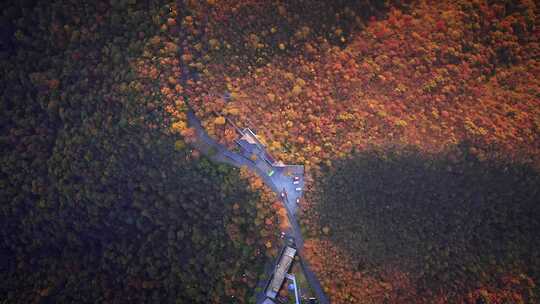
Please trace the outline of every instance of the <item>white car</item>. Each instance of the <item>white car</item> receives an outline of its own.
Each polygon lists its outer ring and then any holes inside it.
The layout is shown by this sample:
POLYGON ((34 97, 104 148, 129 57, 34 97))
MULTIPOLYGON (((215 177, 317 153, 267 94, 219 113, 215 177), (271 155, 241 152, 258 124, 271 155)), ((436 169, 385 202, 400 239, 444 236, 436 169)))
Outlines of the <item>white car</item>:
POLYGON ((302 188, 298 187, 294 189, 299 192, 302 191, 302 188))
POLYGON ((299 184, 299 181, 293 181, 294 186, 295 185, 299 184))
POLYGON ((285 194, 286 196, 285 192, 281 192, 281 194, 280 194, 282 198, 285 198, 285 194))
POLYGON ((300 202, 300 198, 296 198, 296 203, 299 204, 300 202))
POLYGON ((294 176, 293 179, 295 181, 299 181, 300 179, 300 177, 298 176, 294 176))

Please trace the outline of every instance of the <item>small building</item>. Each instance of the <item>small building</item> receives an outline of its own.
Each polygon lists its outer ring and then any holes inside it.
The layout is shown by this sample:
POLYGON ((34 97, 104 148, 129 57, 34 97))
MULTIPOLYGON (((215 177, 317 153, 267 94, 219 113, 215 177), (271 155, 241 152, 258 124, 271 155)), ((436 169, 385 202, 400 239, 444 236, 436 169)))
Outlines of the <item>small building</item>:
POLYGON ((272 299, 268 298, 265 298, 263 302, 260 304, 275 304, 275 303, 272 299))
POLYGON ((277 264, 275 268, 274 272, 265 290, 265 294, 268 298, 275 299, 282 285, 291 266, 297 251, 296 249, 292 247, 287 245, 282 250, 277 264))
POLYGON ((266 146, 258 139, 256 135, 252 130, 248 128, 244 128, 241 132, 241 136, 236 142, 240 147, 244 156, 249 157, 254 154, 264 160, 268 165, 272 166, 277 163, 275 159, 266 151, 266 146))
POLYGON ((263 150, 265 149, 265 145, 257 138, 255 133, 248 128, 244 128, 242 131, 242 135, 239 140, 240 141, 244 141, 252 145, 256 145, 259 150, 263 150))

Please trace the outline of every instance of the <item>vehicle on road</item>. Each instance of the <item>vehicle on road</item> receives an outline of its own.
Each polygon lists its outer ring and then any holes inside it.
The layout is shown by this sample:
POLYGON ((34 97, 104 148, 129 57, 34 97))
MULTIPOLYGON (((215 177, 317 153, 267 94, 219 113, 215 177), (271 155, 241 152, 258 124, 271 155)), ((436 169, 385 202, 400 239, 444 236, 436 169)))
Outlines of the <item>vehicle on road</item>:
MULTIPOLYGON (((201 143, 216 149, 217 153, 220 157, 217 161, 229 163, 238 168, 246 164, 252 170, 260 169, 262 171, 261 178, 265 174, 269 174, 272 170, 274 163, 272 156, 262 157, 270 166, 263 169, 255 162, 259 159, 255 153, 259 153, 264 150, 264 146, 256 139, 256 135, 250 130, 246 128, 243 133, 249 133, 250 137, 243 141, 237 141, 238 147, 238 151, 230 151, 224 146, 211 139, 202 126, 200 121, 191 109, 188 112, 188 122, 195 127, 197 136, 201 143), (255 147, 247 144, 253 144, 257 147, 255 147), (248 162, 251 158, 252 162, 248 162)), ((317 303, 328 304, 329 302, 315 275, 310 269, 308 264, 302 264, 302 268, 306 276, 307 281, 317 295, 318 299, 310 298, 310 304, 317 303)), ((290 236, 285 236, 284 241, 285 245, 290 244, 288 245, 296 249, 295 239, 290 236)), ((293 228, 292 233, 297 236, 300 248, 303 244, 301 232, 293 228)), ((303 177, 302 173, 295 171, 300 176, 292 176, 293 181, 300 181, 303 177)), ((263 304, 274 304, 275 301, 267 297, 263 304)), ((283 199, 287 197, 287 193, 284 188, 280 195, 283 199)), ((198 73, 193 72, 193 79, 199 79, 198 73)), ((287 170, 287 176, 295 175, 291 170, 287 170)), ((296 219, 292 217, 291 221, 296 224, 296 219)), ((302 191, 302 188, 296 188, 296 191, 302 191)), ((261 250, 257 248, 257 253, 260 254, 261 250)), ((283 266, 278 268, 284 269, 283 266)), ((280 191, 276 189, 276 193, 280 191)))
POLYGON ((300 202, 300 198, 296 198, 296 203, 299 204, 300 202))
POLYGON ((298 183, 299 185, 299 181, 293 181, 293 184, 297 185, 298 183))
POLYGON ((267 173, 268 175, 270 177, 274 174, 274 170, 271 170, 267 173))
POLYGON ((294 189, 299 192, 302 191, 302 188, 298 187, 294 189))

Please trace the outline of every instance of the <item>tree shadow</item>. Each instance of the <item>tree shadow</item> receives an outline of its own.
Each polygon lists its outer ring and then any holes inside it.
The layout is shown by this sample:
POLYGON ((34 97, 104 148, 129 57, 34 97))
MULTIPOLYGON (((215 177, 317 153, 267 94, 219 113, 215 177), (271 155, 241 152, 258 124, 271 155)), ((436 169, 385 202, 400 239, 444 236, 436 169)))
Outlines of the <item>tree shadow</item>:
POLYGON ((352 256, 358 271, 364 272, 377 271, 389 265, 394 265, 411 274, 419 284, 419 291, 441 289, 462 292, 483 283, 491 284, 498 275, 525 273, 538 282, 540 276, 540 174, 529 166, 516 164, 505 164, 489 161, 481 161, 469 153, 469 144, 463 143, 456 150, 435 158, 425 156, 416 150, 398 151, 383 154, 375 152, 355 153, 349 158, 336 161, 332 168, 323 168, 323 174, 318 178, 319 200, 316 207, 322 225, 330 228, 329 239, 352 256))
POLYGON ((188 16, 197 16, 193 26, 197 34, 187 34, 182 38, 183 47, 197 58, 206 57, 205 63, 222 64, 228 66, 234 65, 239 67, 234 76, 242 76, 252 68, 263 66, 270 62, 276 57, 293 57, 303 54, 305 45, 309 43, 315 48, 319 48, 323 45, 345 47, 349 42, 352 34, 360 30, 370 18, 382 18, 389 9, 388 1, 372 0, 358 1, 344 0, 326 1, 322 0, 280 1, 256 1, 241 3, 230 2, 228 8, 203 2, 181 9, 182 14, 181 18, 188 16), (227 43, 227 47, 219 43, 227 43))

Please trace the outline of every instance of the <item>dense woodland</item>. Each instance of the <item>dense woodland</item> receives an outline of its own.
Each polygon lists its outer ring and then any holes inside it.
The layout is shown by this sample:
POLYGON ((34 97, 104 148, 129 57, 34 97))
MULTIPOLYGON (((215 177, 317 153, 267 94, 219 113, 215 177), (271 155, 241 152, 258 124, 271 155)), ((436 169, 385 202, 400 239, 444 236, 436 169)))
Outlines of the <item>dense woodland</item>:
POLYGON ((539 55, 538 9, 532 1, 443 1, 437 4, 417 3, 406 5, 388 4, 382 8, 373 8, 369 19, 359 14, 371 11, 364 7, 343 6, 321 8, 321 14, 337 15, 329 23, 319 22, 327 19, 299 13, 300 8, 260 1, 249 2, 237 9, 237 15, 245 11, 247 25, 240 31, 226 32, 226 18, 211 10, 215 29, 203 22, 209 49, 193 66, 203 67, 204 76, 189 89, 192 104, 205 119, 209 131, 228 143, 234 135, 228 126, 221 125, 215 114, 229 115, 241 125, 268 126, 259 132, 274 153, 287 160, 316 164, 345 156, 354 148, 416 146, 426 153, 436 153, 447 150, 465 140, 473 142, 476 153, 482 158, 494 158, 539 164, 539 87, 539 55), (240 44, 256 55, 235 52, 240 44), (227 103, 221 97, 228 90, 233 99, 227 103), (343 28, 357 30, 349 33, 343 28))
POLYGON ((11 31, 2 42, 1 58, 0 173, 0 303, 243 303, 249 301, 276 232, 268 197, 249 188, 248 177, 236 169, 211 163, 190 150, 179 134, 171 132, 171 124, 182 124, 182 120, 171 118, 167 111, 184 112, 183 100, 180 95, 166 96, 169 90, 181 91, 177 47, 178 28, 174 26, 177 12, 174 3, 147 1, 82 2, 78 1, 2 1, 2 30, 11 31))
POLYGON ((335 162, 333 168, 324 168, 309 199, 313 201, 315 208, 308 211, 311 218, 317 218, 317 226, 306 220, 310 234, 317 236, 320 223, 323 236, 310 245, 311 259, 329 288, 332 297, 346 303, 362 303, 369 299, 382 303, 386 301, 393 303, 535 303, 539 300, 537 283, 540 279, 540 207, 539 203, 540 174, 527 165, 504 165, 479 160, 477 156, 469 152, 469 144, 463 143, 451 153, 460 157, 454 158, 447 154, 428 158, 416 149, 410 149, 383 153, 376 151, 355 152, 348 158, 335 162), (332 246, 334 251, 328 259, 316 246, 332 246))
POLYGON ((368 1, 168 0, 52 1, 25 0, 0 2, 1 43, 0 48, 0 303, 250 303, 265 260, 276 253, 277 225, 286 225, 285 212, 273 193, 248 171, 212 163, 190 147, 196 133, 186 124, 186 102, 193 107, 209 134, 232 148, 235 133, 225 117, 239 125, 253 127, 277 159, 306 165, 306 196, 301 202, 301 224, 306 237, 306 255, 333 303, 537 303, 540 297, 539 180, 540 158, 540 9, 534 0, 368 1))
POLYGON ((306 250, 331 298, 338 303, 439 303, 453 302, 484 303, 536 303, 538 299, 538 218, 540 151, 540 53, 539 8, 534 1, 312 1, 255 1, 199 2, 191 6, 195 13, 185 20, 196 44, 187 44, 182 61, 201 72, 200 80, 188 83, 186 90, 192 104, 209 132, 223 143, 233 145, 234 131, 222 117, 227 117, 241 126, 254 127, 275 156, 286 161, 306 164, 309 195, 302 202, 302 225, 309 238, 306 250))

